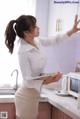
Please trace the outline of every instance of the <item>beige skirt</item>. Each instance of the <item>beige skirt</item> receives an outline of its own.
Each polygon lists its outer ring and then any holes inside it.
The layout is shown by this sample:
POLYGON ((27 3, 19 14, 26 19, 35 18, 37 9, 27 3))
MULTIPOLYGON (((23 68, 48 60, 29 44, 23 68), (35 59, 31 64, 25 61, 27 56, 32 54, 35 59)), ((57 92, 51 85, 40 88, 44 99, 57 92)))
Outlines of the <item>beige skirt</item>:
POLYGON ((39 93, 34 89, 25 88, 21 87, 22 88, 19 88, 15 95, 15 100, 16 112, 16 116, 20 119, 37 119, 38 110, 39 98, 39 93))

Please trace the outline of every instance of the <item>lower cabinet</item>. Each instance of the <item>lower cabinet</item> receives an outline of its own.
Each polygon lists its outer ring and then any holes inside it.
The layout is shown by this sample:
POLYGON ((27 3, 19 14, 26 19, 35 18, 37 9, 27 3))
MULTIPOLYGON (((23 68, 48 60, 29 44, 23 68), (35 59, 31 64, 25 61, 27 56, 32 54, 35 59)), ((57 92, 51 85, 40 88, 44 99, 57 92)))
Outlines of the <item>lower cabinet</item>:
POLYGON ((15 108, 15 104, 13 103, 0 103, 0 119, 16 119, 15 108))
POLYGON ((51 119, 51 108, 52 108, 50 104, 51 103, 45 102, 40 102, 39 105, 39 110, 38 119, 51 119))
POLYGON ((61 111, 57 108, 51 105, 50 103, 46 102, 40 102, 39 105, 39 111, 38 118, 36 119, 73 119, 67 115, 63 112, 61 111))
POLYGON ((50 119, 73 119, 71 117, 67 115, 63 112, 61 111, 57 108, 53 106, 52 109, 52 118, 50 119))
MULTIPOLYGON (((39 111, 37 119, 73 119, 67 115, 63 112, 61 111, 57 108, 51 105, 50 103, 46 102, 40 102, 39 105, 38 111, 39 109, 39 111)), ((16 116, 15 111, 16 113, 15 108, 15 104, 13 103, 0 103, 0 119, 16 119, 16 116)))

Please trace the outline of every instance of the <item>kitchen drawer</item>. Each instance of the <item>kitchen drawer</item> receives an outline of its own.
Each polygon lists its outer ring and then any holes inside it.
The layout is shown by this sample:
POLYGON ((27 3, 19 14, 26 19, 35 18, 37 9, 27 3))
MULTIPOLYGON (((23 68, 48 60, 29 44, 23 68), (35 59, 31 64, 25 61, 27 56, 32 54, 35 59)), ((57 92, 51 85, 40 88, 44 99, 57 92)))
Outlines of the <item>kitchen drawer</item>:
POLYGON ((16 119, 15 108, 15 104, 13 103, 0 103, 0 119, 12 119, 16 119), (5 118, 3 118, 3 117, 4 117, 5 118))

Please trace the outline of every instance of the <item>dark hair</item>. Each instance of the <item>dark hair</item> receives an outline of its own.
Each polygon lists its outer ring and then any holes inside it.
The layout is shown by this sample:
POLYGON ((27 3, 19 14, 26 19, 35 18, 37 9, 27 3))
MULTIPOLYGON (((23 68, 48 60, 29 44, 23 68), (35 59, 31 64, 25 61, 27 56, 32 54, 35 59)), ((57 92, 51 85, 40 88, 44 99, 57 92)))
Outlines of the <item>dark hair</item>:
POLYGON ((16 40, 16 35, 21 38, 24 38, 24 32, 27 31, 31 32, 32 29, 35 28, 36 22, 36 18, 34 16, 28 15, 22 15, 15 20, 11 20, 8 24, 5 31, 5 43, 7 47, 8 48, 10 53, 12 54, 13 52, 14 44, 15 38, 16 40))

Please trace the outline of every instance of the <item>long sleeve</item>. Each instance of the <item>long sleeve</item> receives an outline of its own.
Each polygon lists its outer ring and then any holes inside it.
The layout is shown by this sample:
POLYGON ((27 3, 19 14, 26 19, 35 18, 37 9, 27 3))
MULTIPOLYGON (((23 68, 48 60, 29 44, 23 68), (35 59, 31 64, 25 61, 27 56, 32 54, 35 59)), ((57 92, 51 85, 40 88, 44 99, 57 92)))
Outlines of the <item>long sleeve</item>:
POLYGON ((38 90, 39 91, 40 91, 40 87, 41 87, 43 81, 41 79, 37 79, 37 76, 32 76, 32 74, 30 62, 27 55, 25 54, 27 53, 22 53, 24 54, 21 54, 19 58, 20 60, 20 65, 23 78, 23 85, 28 88, 34 88, 38 90))
MULTIPOLYGON (((32 70, 32 65, 29 59, 29 55, 28 52, 23 52, 25 53, 21 53, 19 56, 19 62, 22 74, 23 80, 23 85, 28 88, 34 88, 39 91, 40 91, 40 90, 43 80, 39 79, 37 79, 39 72, 38 73, 34 75, 33 71, 32 70), (28 55, 27 56, 27 54, 28 54, 28 55)), ((34 64, 34 69, 35 71, 36 64, 34 64)), ((34 61, 33 63, 35 63, 34 61)), ((32 58, 31 57, 31 59, 32 59, 32 58)))
POLYGON ((45 46, 49 46, 52 45, 52 46, 62 42, 67 39, 70 39, 70 37, 66 34, 62 35, 58 35, 53 37, 47 37, 49 38, 43 37, 44 38, 39 38, 39 40, 41 44, 41 45, 45 46))

